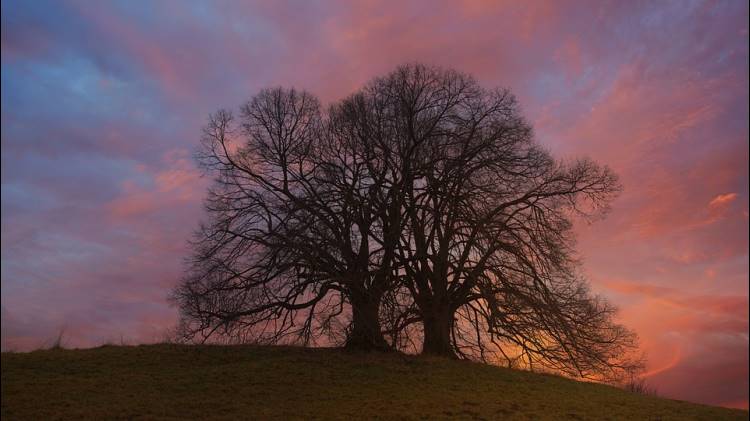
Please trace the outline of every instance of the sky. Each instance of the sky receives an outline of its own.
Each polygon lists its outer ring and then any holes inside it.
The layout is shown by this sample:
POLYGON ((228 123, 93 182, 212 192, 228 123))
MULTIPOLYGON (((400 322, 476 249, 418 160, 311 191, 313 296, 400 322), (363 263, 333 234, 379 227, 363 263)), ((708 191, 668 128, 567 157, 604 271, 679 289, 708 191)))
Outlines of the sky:
POLYGON ((189 237, 203 216, 201 204, 209 180, 201 175, 192 158, 208 114, 220 108, 235 108, 264 87, 283 86, 309 90, 326 104, 344 97, 371 79, 407 62, 423 62, 473 74, 484 87, 508 87, 517 97, 540 142, 562 160, 587 156, 616 170, 625 188, 605 220, 577 224, 578 250, 593 290, 621 308, 618 320, 637 332, 649 361, 645 378, 662 396, 724 406, 748 408, 748 1, 445 1, 354 2, 126 1, 2 1, 2 271, 2 350, 24 351, 45 346, 62 330, 67 347, 87 347, 106 343, 143 343, 161 341, 178 316, 166 297, 181 275, 189 237))

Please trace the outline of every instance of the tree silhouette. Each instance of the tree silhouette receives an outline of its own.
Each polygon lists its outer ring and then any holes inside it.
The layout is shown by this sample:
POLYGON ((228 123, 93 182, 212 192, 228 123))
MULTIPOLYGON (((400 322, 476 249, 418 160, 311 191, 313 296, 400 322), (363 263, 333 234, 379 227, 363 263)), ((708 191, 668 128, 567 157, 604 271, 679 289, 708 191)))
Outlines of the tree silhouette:
MULTIPOLYGON (((367 163, 357 142, 343 135, 340 129, 322 121, 317 100, 307 93, 278 88, 263 91, 241 108, 241 121, 236 125, 230 112, 220 111, 212 116, 206 129, 198 159, 202 166, 217 177, 206 201, 209 222, 201 227, 193 243, 194 251, 188 274, 174 295, 181 308, 184 334, 207 338, 217 332, 229 337, 276 342, 289 335, 302 337, 306 343, 319 334, 330 330, 333 318, 343 312, 344 301, 350 305, 352 318, 347 334, 347 344, 352 347, 386 349, 378 318, 379 300, 386 288, 395 246, 389 252, 372 244, 372 236, 389 231, 380 224, 380 210, 374 207, 379 192, 377 169, 367 163)), ((332 122, 337 112, 332 109, 330 114, 332 122)))
POLYGON ((175 292, 186 336, 207 338, 214 334, 277 341, 290 334, 305 340, 344 332, 347 346, 364 349, 406 349, 410 346, 430 354, 505 362, 509 365, 543 368, 581 377, 613 378, 638 367, 639 361, 628 357, 636 347, 636 335, 613 322, 614 309, 601 298, 592 295, 579 274, 571 231, 573 218, 593 219, 603 214, 621 188, 614 173, 589 160, 557 161, 534 141, 530 125, 521 117, 515 98, 505 89, 486 90, 469 76, 454 71, 414 64, 402 66, 321 113, 319 103, 310 94, 280 89, 263 91, 241 109, 241 123, 235 128, 231 113, 222 110, 210 118, 199 160, 217 179, 206 201, 209 220, 198 233, 188 274, 175 292))

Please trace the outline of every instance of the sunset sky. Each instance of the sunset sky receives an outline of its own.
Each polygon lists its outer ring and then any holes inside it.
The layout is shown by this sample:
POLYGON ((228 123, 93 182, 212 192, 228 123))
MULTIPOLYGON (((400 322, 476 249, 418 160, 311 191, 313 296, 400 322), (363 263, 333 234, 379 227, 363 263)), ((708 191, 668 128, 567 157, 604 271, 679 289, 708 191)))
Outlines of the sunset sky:
POLYGON ((2 1, 2 350, 27 350, 44 346, 64 328, 67 347, 81 347, 113 342, 137 343, 159 341, 176 320, 176 310, 167 304, 167 294, 180 276, 187 241, 202 217, 201 203, 208 183, 191 160, 208 114, 221 107, 235 108, 263 87, 282 85, 309 90, 328 104, 352 92, 368 80, 408 61, 454 68, 474 75, 485 87, 504 86, 514 91, 540 142, 560 158, 587 156, 614 168, 625 188, 605 220, 577 226, 578 248, 593 289, 621 307, 619 320, 637 332, 648 359, 647 380, 662 396, 724 406, 748 407, 748 1, 506 1, 285 2, 195 1, 2 1))

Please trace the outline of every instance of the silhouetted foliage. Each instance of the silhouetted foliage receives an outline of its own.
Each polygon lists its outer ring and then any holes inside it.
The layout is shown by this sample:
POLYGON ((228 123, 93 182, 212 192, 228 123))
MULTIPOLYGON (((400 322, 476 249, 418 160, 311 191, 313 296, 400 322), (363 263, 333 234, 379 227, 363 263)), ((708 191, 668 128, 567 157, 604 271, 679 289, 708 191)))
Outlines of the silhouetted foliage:
POLYGON ((199 162, 216 179, 206 202, 208 221, 197 233, 187 275, 173 295, 181 310, 182 332, 188 337, 208 338, 217 333, 224 337, 277 342, 291 336, 308 343, 321 335, 345 334, 347 346, 368 349, 395 349, 498 362, 512 366, 550 370, 575 376, 611 379, 638 368, 640 361, 628 357, 636 347, 636 335, 612 321, 615 310, 602 298, 592 295, 579 273, 573 247, 572 218, 592 219, 602 215, 621 188, 613 172, 586 159, 564 162, 556 160, 534 141, 531 127, 521 116, 515 98, 505 89, 485 90, 472 78, 459 72, 410 64, 374 81, 322 113, 318 101, 307 93, 283 89, 265 90, 241 108, 239 123, 227 110, 212 115, 206 130, 199 162))
POLYGON ((658 396, 658 392, 656 388, 652 386, 643 378, 631 376, 631 378, 625 382, 624 381, 623 387, 626 391, 647 396, 658 396))
POLYGON ((64 349, 65 328, 60 328, 56 336, 51 342, 48 348, 46 349, 53 350, 59 350, 64 349))

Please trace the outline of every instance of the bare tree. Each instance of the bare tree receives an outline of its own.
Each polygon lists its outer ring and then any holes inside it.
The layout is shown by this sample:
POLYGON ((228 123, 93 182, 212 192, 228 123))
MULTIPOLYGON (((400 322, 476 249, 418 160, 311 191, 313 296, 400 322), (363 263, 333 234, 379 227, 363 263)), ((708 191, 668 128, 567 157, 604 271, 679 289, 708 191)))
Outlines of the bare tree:
POLYGON ((582 377, 603 376, 615 377, 640 363, 625 356, 636 347, 635 335, 611 321, 615 310, 599 297, 592 296, 577 272, 571 228, 573 216, 591 219, 602 214, 621 188, 611 170, 584 159, 567 163, 557 162, 534 141, 531 127, 521 118, 515 98, 506 90, 483 90, 471 77, 452 71, 416 65, 403 66, 384 78, 376 79, 360 93, 372 120, 385 120, 386 139, 370 139, 378 144, 390 141, 391 147, 380 148, 398 183, 398 207, 401 220, 394 272, 399 281, 391 290, 385 313, 389 322, 388 336, 395 343, 414 336, 412 324, 421 324, 422 352, 469 358, 502 357, 509 365, 546 368, 582 377))
POLYGON ((290 336, 307 342, 322 334, 331 333, 339 316, 348 308, 351 318, 346 335, 346 344, 352 348, 385 350, 389 347, 382 337, 378 314, 380 300, 387 287, 394 250, 386 251, 372 238, 393 232, 379 207, 389 203, 380 195, 383 178, 371 157, 373 153, 348 132, 344 116, 353 111, 346 105, 331 108, 330 121, 342 124, 325 124, 321 118, 318 101, 309 94, 292 90, 275 89, 263 91, 242 107, 240 124, 235 126, 232 113, 221 111, 212 116, 206 129, 199 161, 216 179, 206 202, 209 220, 197 234, 188 275, 173 295, 181 308, 183 329, 187 336, 209 337, 217 331, 225 337, 276 342, 290 336))
POLYGON ((205 340, 217 332, 236 340, 247 340, 250 334, 255 340, 278 341, 289 333, 309 339, 318 304, 330 311, 341 305, 341 298, 336 296, 337 286, 325 280, 319 282, 313 273, 298 265, 297 250, 286 246, 286 240, 302 229, 312 216, 305 206, 305 191, 310 189, 313 143, 322 129, 318 101, 307 93, 277 89, 264 91, 241 108, 241 123, 237 125, 231 112, 222 110, 211 116, 205 131, 197 161, 216 178, 204 205, 210 218, 197 232, 193 245, 194 251, 187 276, 173 294, 180 306, 183 332, 186 336, 199 335, 205 340))
POLYGON ((345 343, 352 348, 409 350, 441 355, 501 362, 511 366, 546 369, 581 377, 614 378, 637 367, 640 361, 629 356, 636 347, 636 335, 612 321, 615 311, 604 299, 592 295, 579 273, 572 232, 573 218, 589 220, 602 216, 621 188, 613 172, 586 159, 559 162, 534 141, 530 125, 521 117, 516 100, 506 89, 485 90, 468 76, 458 72, 410 64, 372 82, 322 113, 318 101, 308 93, 279 89, 263 91, 241 108, 239 125, 226 110, 211 116, 198 161, 216 178, 206 202, 209 220, 198 232, 188 273, 173 295, 181 310, 184 334, 205 339, 217 333, 223 337, 277 342, 292 337, 307 343, 321 335, 345 335, 345 343))

